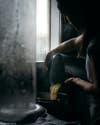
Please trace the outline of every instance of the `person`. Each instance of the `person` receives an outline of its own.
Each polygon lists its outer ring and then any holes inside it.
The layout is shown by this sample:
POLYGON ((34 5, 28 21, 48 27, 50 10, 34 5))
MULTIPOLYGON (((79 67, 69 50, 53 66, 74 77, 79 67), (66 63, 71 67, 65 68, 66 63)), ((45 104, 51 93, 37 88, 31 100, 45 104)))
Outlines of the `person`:
MULTIPOLYGON (((70 84, 74 85, 74 87, 74 88, 79 91, 72 90, 71 92, 75 98, 77 103, 73 102, 74 106, 75 104, 79 106, 77 109, 77 111, 79 107, 81 114, 80 112, 81 116, 83 111, 87 113, 83 113, 83 117, 82 124, 87 125, 89 125, 91 121, 90 120, 89 116, 88 114, 88 118, 86 118, 88 113, 88 108, 86 101, 87 101, 86 96, 87 93, 92 94, 95 99, 95 109, 93 112, 93 119, 97 118, 98 115, 100 105, 99 96, 100 98, 100 87, 99 80, 100 68, 99 63, 100 65, 99 58, 99 54, 100 50, 99 39, 100 31, 99 33, 100 28, 99 17, 98 11, 99 12, 98 2, 97 0, 93 1, 88 0, 77 0, 73 1, 73 0, 68 1, 64 0, 57 0, 58 8, 60 11, 64 16, 69 18, 71 22, 70 23, 75 26, 79 30, 80 34, 78 37, 74 38, 71 39, 58 46, 58 47, 48 53, 46 59, 45 58, 45 63, 49 71, 50 83, 51 87, 50 88, 50 96, 51 100, 56 100, 58 96, 58 92, 59 92, 63 85, 67 88, 70 84), (70 58, 69 54, 70 52, 74 52, 74 51, 78 52, 78 56, 75 57, 71 56, 70 58), (81 91, 83 94, 80 95, 81 91), (66 69, 65 71, 65 67, 67 67, 66 69), (64 55, 67 54, 69 55, 64 55)), ((97 122, 93 122, 94 124, 97 122)))
POLYGON ((76 37, 80 34, 75 27, 72 26, 72 23, 71 25, 67 16, 67 19, 64 15, 63 17, 63 14, 61 14, 61 34, 60 43, 67 41, 69 39, 76 37))

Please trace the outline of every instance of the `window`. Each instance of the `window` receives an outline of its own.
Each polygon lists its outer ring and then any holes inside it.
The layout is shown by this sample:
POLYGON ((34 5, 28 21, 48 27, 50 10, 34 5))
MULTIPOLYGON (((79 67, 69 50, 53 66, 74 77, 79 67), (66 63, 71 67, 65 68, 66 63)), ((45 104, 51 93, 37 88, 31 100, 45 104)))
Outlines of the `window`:
POLYGON ((53 49, 54 48, 59 44, 60 28, 59 11, 57 9, 57 5, 56 0, 37 0, 36 13, 36 61, 40 62, 44 61, 45 57, 49 50, 53 49))

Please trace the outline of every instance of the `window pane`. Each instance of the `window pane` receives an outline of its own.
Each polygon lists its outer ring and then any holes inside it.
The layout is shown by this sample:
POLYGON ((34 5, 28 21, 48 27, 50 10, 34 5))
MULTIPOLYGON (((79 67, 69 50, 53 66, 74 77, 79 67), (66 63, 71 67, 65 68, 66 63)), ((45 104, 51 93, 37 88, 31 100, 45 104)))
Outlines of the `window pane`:
POLYGON ((60 17, 61 19, 59 11, 57 7, 57 1, 55 0, 51 0, 51 45, 50 49, 54 49, 54 48, 58 46, 56 45, 58 45, 60 41, 60 38, 61 34, 60 36, 61 32, 59 31, 61 31, 60 26, 61 26, 60 21, 61 20, 60 17))
POLYGON ((37 45, 36 50, 36 61, 44 61, 46 55, 49 49, 49 0, 37 0, 37 12, 36 16, 37 24, 36 26, 37 32, 36 31, 37 37, 37 41, 36 45, 37 43, 36 47, 37 45))

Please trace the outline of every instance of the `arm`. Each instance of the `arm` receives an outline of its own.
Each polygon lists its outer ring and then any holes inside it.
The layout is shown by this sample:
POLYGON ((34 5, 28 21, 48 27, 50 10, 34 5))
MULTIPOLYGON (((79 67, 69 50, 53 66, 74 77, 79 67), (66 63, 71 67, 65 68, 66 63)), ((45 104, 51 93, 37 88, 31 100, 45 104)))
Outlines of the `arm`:
POLYGON ((75 83, 75 84, 80 86, 81 87, 86 91, 89 92, 93 92, 94 93, 97 89, 97 80, 96 73, 97 75, 95 64, 95 60, 93 56, 92 57, 91 55, 90 60, 92 63, 91 62, 92 66, 91 64, 92 68, 92 72, 93 74, 92 75, 93 79, 92 77, 92 82, 90 82, 83 80, 79 78, 72 77, 66 80, 65 79, 65 83, 71 83, 69 82, 75 83))
POLYGON ((83 38, 83 34, 75 38, 73 38, 64 42, 65 43, 62 43, 57 47, 49 52, 46 57, 45 62, 46 66, 48 62, 48 61, 53 55, 57 53, 61 53, 65 54, 70 53, 78 49, 78 47, 79 49, 82 43, 83 38))

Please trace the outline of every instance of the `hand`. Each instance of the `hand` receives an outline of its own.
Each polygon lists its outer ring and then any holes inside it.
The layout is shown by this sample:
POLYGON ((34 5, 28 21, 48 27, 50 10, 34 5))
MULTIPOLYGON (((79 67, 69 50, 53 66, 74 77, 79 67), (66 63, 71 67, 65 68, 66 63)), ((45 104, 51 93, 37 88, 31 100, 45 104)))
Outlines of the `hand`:
POLYGON ((68 84, 73 83, 82 87, 85 91, 89 91, 94 89, 94 84, 91 83, 76 77, 77 78, 74 77, 72 77, 68 79, 64 81, 64 82, 68 84))
POLYGON ((82 84, 83 80, 82 79, 75 77, 71 77, 63 82, 68 83, 74 83, 78 85, 80 85, 81 82, 82 84))
POLYGON ((45 67, 47 71, 48 69, 48 63, 52 57, 55 53, 52 51, 48 52, 48 54, 46 55, 45 62, 45 67))

